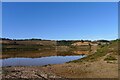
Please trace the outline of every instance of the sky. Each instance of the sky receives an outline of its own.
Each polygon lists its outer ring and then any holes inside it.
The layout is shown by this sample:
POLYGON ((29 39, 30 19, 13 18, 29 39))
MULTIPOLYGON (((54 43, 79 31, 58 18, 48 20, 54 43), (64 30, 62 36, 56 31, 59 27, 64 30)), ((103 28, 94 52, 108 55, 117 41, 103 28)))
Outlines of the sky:
POLYGON ((57 40, 74 40, 85 39, 94 40, 103 39, 107 39, 109 40, 118 38, 118 4, 115 2, 3 2, 2 5, 2 37, 15 39, 34 38, 46 39, 57 40))
POLYGON ((2 3, 0 1, 0 38, 2 35, 2 3))

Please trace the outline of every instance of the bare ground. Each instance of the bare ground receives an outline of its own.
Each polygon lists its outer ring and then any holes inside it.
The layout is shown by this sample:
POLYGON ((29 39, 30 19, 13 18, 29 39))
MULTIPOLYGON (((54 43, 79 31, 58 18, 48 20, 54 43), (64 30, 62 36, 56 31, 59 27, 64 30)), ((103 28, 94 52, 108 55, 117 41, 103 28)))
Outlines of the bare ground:
POLYGON ((103 60, 105 58, 101 58, 101 59, 93 62, 89 62, 75 63, 69 63, 59 64, 53 65, 43 66, 39 67, 41 66, 31 67, 5 67, 3 68, 3 72, 2 77, 5 78, 48 78, 46 79, 51 78, 62 78, 60 77, 65 78, 117 78, 118 76, 118 65, 117 61, 111 62, 112 63, 107 63, 107 62, 103 60))

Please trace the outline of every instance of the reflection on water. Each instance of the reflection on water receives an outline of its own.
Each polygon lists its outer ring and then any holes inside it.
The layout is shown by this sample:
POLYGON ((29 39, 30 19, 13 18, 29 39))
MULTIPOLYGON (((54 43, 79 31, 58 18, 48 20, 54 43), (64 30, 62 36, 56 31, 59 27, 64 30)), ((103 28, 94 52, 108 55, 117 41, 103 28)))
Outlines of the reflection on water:
POLYGON ((73 53, 78 54, 85 54, 85 55, 89 54, 90 51, 73 51, 73 53))
POLYGON ((33 52, 14 52, 12 53, 8 52, 10 53, 5 53, 2 55, 2 59, 0 59, 1 62, 2 60, 2 66, 39 66, 51 64, 58 64, 68 62, 70 61, 79 59, 85 57, 85 56, 86 55, 89 53, 89 51, 68 51, 64 52, 66 51, 57 52, 54 50, 48 50, 50 51, 46 50, 48 51, 35 52, 31 51, 33 52), (84 55, 82 54, 86 54, 85 55, 84 55))
POLYGON ((29 52, 11 52, 5 53, 1 55, 0 54, 0 58, 4 59, 7 58, 14 58, 18 57, 25 58, 38 58, 42 57, 55 56, 70 56, 79 55, 83 54, 81 55, 85 54, 85 55, 89 54, 89 51, 65 51, 61 52, 63 51, 59 52, 54 51, 56 50, 53 50, 49 51, 45 51, 39 52, 35 51, 29 52))
POLYGON ((2 60, 2 66, 39 66, 51 64, 58 64, 68 62, 70 61, 79 59, 85 57, 85 56, 80 55, 78 56, 52 56, 48 57, 34 58, 14 58, 0 59, 1 62, 2 60))

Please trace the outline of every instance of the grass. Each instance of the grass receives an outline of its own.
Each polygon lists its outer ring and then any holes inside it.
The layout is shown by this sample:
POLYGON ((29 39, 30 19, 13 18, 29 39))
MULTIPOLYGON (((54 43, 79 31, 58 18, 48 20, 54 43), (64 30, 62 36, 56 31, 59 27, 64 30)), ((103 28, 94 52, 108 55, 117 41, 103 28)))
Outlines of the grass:
MULTIPOLYGON (((93 53, 95 54, 88 55, 88 56, 81 59, 76 60, 68 62, 69 64, 71 62, 76 63, 86 61, 91 61, 92 62, 98 60, 99 58, 104 56, 109 53, 112 53, 112 55, 117 55, 118 49, 118 45, 117 47, 118 43, 117 41, 112 41, 114 42, 110 42, 112 43, 108 45, 101 45, 103 46, 100 45, 97 51, 98 52, 93 53)), ((104 60, 116 60, 116 58, 112 56, 106 56, 108 57, 104 60)))

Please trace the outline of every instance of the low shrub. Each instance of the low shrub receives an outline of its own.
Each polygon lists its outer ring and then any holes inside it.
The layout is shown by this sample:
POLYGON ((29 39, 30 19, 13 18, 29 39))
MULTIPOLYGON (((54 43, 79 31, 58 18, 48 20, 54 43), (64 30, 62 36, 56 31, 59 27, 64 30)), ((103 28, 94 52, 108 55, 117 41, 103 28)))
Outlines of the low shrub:
POLYGON ((108 56, 104 59, 105 61, 112 60, 118 60, 113 56, 110 55, 108 56))

